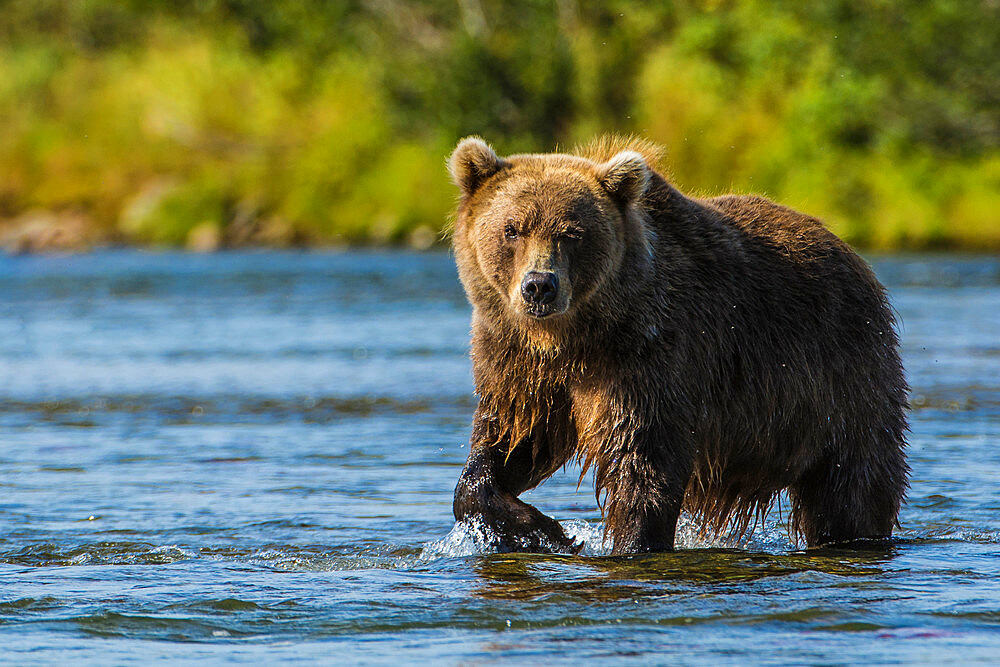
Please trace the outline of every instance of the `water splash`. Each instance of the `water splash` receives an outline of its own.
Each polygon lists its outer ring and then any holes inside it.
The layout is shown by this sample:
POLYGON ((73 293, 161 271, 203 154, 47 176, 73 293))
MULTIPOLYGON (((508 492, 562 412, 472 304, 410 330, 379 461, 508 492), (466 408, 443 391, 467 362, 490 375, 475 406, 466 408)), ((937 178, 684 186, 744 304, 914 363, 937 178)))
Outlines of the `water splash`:
MULTIPOLYGON (((463 557, 496 553, 496 533, 478 518, 456 522, 451 531, 443 538, 426 544, 420 554, 420 561, 426 561, 441 558, 463 557)), ((574 519, 562 523, 565 534, 574 541, 584 545, 578 555, 585 556, 599 556, 611 554, 612 543, 604 539, 603 524, 574 519)), ((555 552, 559 550, 558 545, 549 543, 548 547, 555 552)))
MULTIPOLYGON (((715 548, 738 549, 757 552, 786 552, 798 548, 789 537, 785 525, 781 522, 770 520, 759 526, 752 534, 736 539, 723 535, 706 534, 701 531, 699 523, 689 515, 683 514, 678 523, 675 543, 678 549, 698 549, 715 548)), ((496 534, 478 518, 469 520, 456 522, 450 532, 442 538, 425 544, 417 560, 425 562, 441 558, 455 558, 496 553, 496 534)), ((578 555, 586 557, 605 556, 612 554, 613 542, 609 539, 605 539, 603 523, 572 519, 560 523, 566 535, 583 546, 578 555)), ((552 545, 552 550, 557 551, 556 545, 552 545)))
POLYGON ((579 555, 583 556, 601 556, 610 555, 613 545, 612 540, 605 540, 603 523, 593 523, 578 519, 574 519, 562 523, 565 534, 578 543, 584 543, 579 555))
POLYGON ((439 540, 433 541, 425 545, 419 556, 419 561, 429 561, 441 558, 454 558, 495 553, 495 534, 479 517, 463 521, 457 521, 449 533, 439 540))

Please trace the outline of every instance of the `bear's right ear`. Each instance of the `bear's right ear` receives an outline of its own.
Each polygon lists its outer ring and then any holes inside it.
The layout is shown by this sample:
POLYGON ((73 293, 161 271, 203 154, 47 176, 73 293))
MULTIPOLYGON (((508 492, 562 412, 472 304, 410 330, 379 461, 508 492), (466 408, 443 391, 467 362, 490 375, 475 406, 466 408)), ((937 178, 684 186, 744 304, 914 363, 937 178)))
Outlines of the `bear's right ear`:
POLYGON ((618 153, 609 160, 597 167, 597 178, 610 194, 627 206, 637 202, 644 194, 648 186, 650 178, 650 171, 644 157, 636 151, 626 150, 618 153))
POLYGON ((447 162, 454 183, 461 189, 463 196, 468 196, 474 193, 483 182, 496 173, 506 164, 485 141, 474 135, 461 140, 447 162))

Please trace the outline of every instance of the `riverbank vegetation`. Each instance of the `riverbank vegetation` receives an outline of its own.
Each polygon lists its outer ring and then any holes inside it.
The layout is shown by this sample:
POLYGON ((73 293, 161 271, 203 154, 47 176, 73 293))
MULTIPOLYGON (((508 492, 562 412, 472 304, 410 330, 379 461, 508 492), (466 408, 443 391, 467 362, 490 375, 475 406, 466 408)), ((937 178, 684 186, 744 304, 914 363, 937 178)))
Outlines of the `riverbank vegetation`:
POLYGON ((250 0, 0 0, 0 244, 15 250, 121 244, 210 248, 247 245, 302 246, 402 242, 424 247, 439 241, 455 197, 443 161, 460 136, 481 133, 502 152, 554 150, 608 132, 635 133, 662 144, 673 181, 688 193, 758 192, 821 217, 848 241, 866 248, 1000 248, 1000 5, 983 0, 694 1, 665 3, 558 1, 395 0, 254 2, 250 0))

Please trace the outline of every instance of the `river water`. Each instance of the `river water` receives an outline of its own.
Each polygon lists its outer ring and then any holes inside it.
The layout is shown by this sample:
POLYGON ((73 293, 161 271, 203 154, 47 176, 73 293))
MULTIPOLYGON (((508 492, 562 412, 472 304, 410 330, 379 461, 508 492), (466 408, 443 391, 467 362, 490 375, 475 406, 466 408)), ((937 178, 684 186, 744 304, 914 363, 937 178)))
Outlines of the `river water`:
POLYGON ((875 551, 802 550, 790 541, 778 512, 741 544, 704 540, 685 527, 677 553, 637 557, 608 557, 589 479, 577 489, 578 469, 566 470, 526 497, 558 520, 587 545, 582 556, 488 555, 451 517, 451 493, 466 455, 474 399, 467 351, 469 311, 449 255, 398 253, 231 253, 203 255, 109 252, 67 257, 0 257, 0 659, 9 662, 121 663, 154 660, 378 662, 579 662, 839 663, 1000 661, 1000 257, 896 256, 871 258, 901 318, 905 361, 912 389, 911 488, 894 544, 875 551))

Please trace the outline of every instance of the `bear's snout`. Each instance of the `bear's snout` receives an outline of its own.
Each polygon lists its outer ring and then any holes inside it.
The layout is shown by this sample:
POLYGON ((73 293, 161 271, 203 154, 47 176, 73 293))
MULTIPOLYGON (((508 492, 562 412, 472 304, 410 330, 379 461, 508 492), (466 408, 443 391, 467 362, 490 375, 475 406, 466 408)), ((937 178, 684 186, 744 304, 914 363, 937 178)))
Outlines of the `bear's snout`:
POLYGON ((558 278, 555 273, 531 271, 525 274, 521 284, 521 293, 525 302, 532 308, 550 305, 555 301, 558 293, 558 278))

